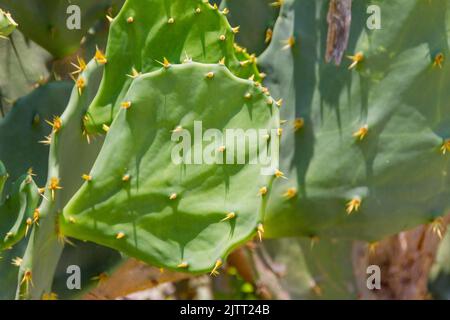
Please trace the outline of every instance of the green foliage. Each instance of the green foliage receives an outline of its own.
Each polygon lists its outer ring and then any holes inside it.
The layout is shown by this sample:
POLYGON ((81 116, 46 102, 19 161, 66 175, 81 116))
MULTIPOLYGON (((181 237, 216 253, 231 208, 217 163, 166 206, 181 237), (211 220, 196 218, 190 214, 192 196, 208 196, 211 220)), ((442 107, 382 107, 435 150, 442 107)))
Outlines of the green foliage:
POLYGON ((368 1, 353 1, 352 26, 347 54, 353 56, 362 51, 362 59, 349 71, 350 60, 339 67, 324 64, 324 50, 327 36, 326 23, 327 1, 286 0, 281 10, 271 45, 259 60, 268 75, 266 83, 272 94, 285 98, 280 117, 286 120, 281 149, 281 167, 288 179, 276 181, 268 209, 267 236, 274 237, 301 235, 360 239, 372 241, 433 220, 446 212, 449 207, 450 161, 448 153, 450 133, 450 106, 447 102, 450 98, 450 64, 440 62, 439 57, 449 56, 448 1, 383 1, 378 3, 383 13, 382 30, 366 30, 367 9, 368 1))
MULTIPOLYGON (((111 126, 102 149, 89 175, 90 178, 64 208, 60 223, 61 232, 68 236, 91 241, 113 248, 151 264, 181 271, 198 272, 212 271, 218 259, 223 259, 232 248, 248 240, 255 235, 259 224, 264 221, 265 201, 269 194, 261 196, 259 189, 270 184, 274 176, 261 176, 259 164, 213 164, 179 165, 172 161, 171 156, 175 143, 170 137, 174 128, 186 140, 185 134, 191 133, 193 150, 209 147, 209 152, 218 157, 225 156, 218 150, 221 145, 225 146, 224 154, 235 148, 233 139, 214 139, 216 145, 201 140, 194 132, 194 121, 202 121, 203 129, 276 129, 279 125, 277 106, 273 102, 268 105, 268 97, 253 81, 236 78, 227 68, 219 64, 211 65, 192 63, 174 65, 137 77, 124 98, 121 109, 111 126), (235 217, 222 221, 231 212, 235 212, 235 217), (246 98, 246 93, 251 93, 252 97, 246 98)), ((259 139, 259 151, 268 140, 259 139)), ((183 140, 186 145, 191 148, 191 141, 183 140)), ((246 137, 238 136, 238 141, 245 141, 246 137)), ((252 155, 246 150, 246 159, 252 155)))
POLYGON ((228 68, 239 77, 248 78, 255 73, 255 80, 259 80, 258 73, 253 60, 247 54, 245 61, 242 65, 236 55, 233 45, 234 33, 225 16, 215 7, 200 0, 173 1, 169 0, 128 0, 112 23, 107 46, 105 73, 99 92, 89 109, 87 128, 90 133, 101 132, 103 124, 109 125, 120 108, 120 104, 132 81, 133 69, 137 72, 144 73, 159 69, 165 58, 172 64, 177 64, 190 59, 197 62, 208 63, 218 63, 222 58, 228 68))

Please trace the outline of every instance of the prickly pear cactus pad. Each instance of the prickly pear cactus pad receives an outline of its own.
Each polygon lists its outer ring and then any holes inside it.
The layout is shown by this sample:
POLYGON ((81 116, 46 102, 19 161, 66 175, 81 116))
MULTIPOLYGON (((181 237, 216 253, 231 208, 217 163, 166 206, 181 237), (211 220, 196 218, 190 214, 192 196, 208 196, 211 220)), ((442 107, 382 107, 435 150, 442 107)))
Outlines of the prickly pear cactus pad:
POLYGON ((372 241, 414 226, 432 221, 449 210, 450 190, 450 90, 450 64, 445 60, 449 55, 449 1, 377 1, 382 13, 382 29, 370 30, 366 27, 368 1, 353 1, 351 31, 346 60, 339 66, 325 63, 324 49, 327 41, 326 16, 329 1, 285 0, 281 10, 271 45, 259 60, 263 69, 268 75, 266 84, 273 95, 285 98, 280 117, 285 121, 281 152, 281 170, 285 172, 288 179, 276 181, 268 208, 267 236, 303 235, 312 236, 331 236, 361 239, 372 241))
POLYGON ((63 244, 55 226, 58 214, 83 183, 82 177, 85 172, 89 171, 103 143, 103 137, 93 137, 86 135, 83 124, 85 113, 98 88, 102 74, 103 66, 94 59, 87 64, 80 58, 77 73, 76 85, 71 84, 72 92, 66 109, 62 115, 53 118, 49 121, 52 131, 46 138, 41 137, 50 149, 48 160, 48 176, 46 181, 44 198, 38 210, 42 220, 39 227, 33 230, 29 244, 20 269, 20 275, 23 276, 27 271, 31 271, 33 275, 33 287, 28 286, 24 283, 20 293, 22 297, 39 298, 43 295, 51 292, 52 277, 63 249, 63 244), (45 260, 40 258, 42 255, 46 256, 45 260))
MULTIPOLYGON (((2 161, 7 169, 10 177, 9 181, 15 181, 29 169, 32 168, 34 173, 36 182, 39 186, 44 185, 46 180, 48 155, 48 147, 39 142, 50 133, 51 127, 45 122, 56 116, 60 115, 66 106, 72 86, 71 82, 64 82, 60 81, 47 84, 40 87, 28 95, 18 100, 14 105, 6 117, 0 120, 0 161, 2 161)), ((6 185, 6 193, 9 189, 9 182, 6 185)))
POLYGON ((167 61, 174 64, 189 60, 205 63, 218 63, 222 58, 226 66, 237 76, 245 78, 255 75, 255 80, 259 80, 254 58, 248 57, 242 62, 237 57, 233 46, 234 34, 238 32, 240 28, 230 26, 223 12, 213 5, 201 0, 185 0, 181 1, 165 0, 128 0, 112 22, 106 53, 104 60, 106 64, 104 77, 98 94, 89 109, 89 121, 86 128, 91 132, 101 132, 103 124, 109 125, 120 108, 120 103, 132 80, 133 75, 157 70, 167 61))
POLYGON ((103 18, 109 5, 111 4, 112 0, 74 0, 70 1, 62 0, 0 0, 0 7, 10 11, 17 23, 20 30, 29 38, 40 45, 47 50, 53 55, 58 58, 71 54, 79 48, 81 39, 98 19, 103 18))
POLYGON ((231 24, 240 26, 240 31, 236 36, 236 42, 246 48, 251 52, 259 54, 267 47, 271 40, 271 35, 273 30, 273 26, 278 16, 279 6, 274 0, 225 0, 220 2, 220 7, 222 10, 227 9, 230 11, 227 17, 231 24))
POLYGON ((225 136, 226 129, 261 130, 263 134, 253 146, 261 153, 270 152, 274 164, 278 162, 279 119, 277 105, 258 83, 237 78, 222 64, 201 64, 191 62, 181 65, 171 65, 136 78, 121 103, 121 109, 108 131, 103 147, 91 171, 85 174, 85 183, 65 207, 59 220, 61 233, 67 236, 99 243, 151 264, 181 271, 215 273, 230 250, 259 233, 262 237, 266 199, 270 196, 271 182, 281 176, 277 170, 260 171, 266 166, 255 158, 255 153, 245 147, 245 162, 238 164, 235 142, 245 144, 246 134, 235 137, 225 136), (182 139, 184 163, 177 158, 180 153, 180 141, 182 139), (213 163, 207 164, 205 153, 213 154, 213 163), (207 137, 202 142, 202 133, 197 130, 199 124, 207 137))

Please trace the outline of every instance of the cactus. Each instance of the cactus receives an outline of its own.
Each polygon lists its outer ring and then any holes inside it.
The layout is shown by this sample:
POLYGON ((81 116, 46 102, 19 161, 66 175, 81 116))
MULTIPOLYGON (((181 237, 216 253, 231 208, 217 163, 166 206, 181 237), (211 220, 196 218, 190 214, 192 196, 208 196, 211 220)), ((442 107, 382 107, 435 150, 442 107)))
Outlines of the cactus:
POLYGON ((299 238, 297 239, 286 239, 268 240, 264 244, 272 260, 272 265, 278 265, 283 267, 279 280, 281 288, 286 291, 291 299, 306 299, 310 300, 325 299, 356 299, 357 295, 357 286, 352 264, 352 254, 353 246, 351 241, 339 240, 322 240, 312 243, 310 239, 299 238))
POLYGON ((267 211, 267 236, 272 237, 301 235, 308 236, 349 238, 373 241, 409 228, 435 220, 449 209, 450 162, 448 156, 450 129, 449 95, 450 67, 444 60, 449 55, 448 48, 449 35, 445 28, 449 21, 442 8, 448 7, 447 1, 410 1, 399 3, 387 1, 377 3, 383 13, 383 29, 371 31, 365 28, 368 1, 354 2, 352 13, 353 19, 350 34, 347 63, 339 67, 325 64, 323 52, 327 37, 325 32, 327 1, 287 0, 283 4, 270 47, 259 59, 261 67, 268 75, 266 84, 274 95, 285 98, 280 117, 286 121, 281 146, 281 169, 288 179, 276 181, 267 211))
POLYGON ((107 8, 111 5, 111 0, 92 1, 90 0, 79 0, 68 2, 64 0, 24 0, 20 1, 14 0, 0 0, 0 6, 10 11, 19 25, 19 29, 23 32, 25 36, 31 39, 47 50, 56 57, 60 58, 71 54, 77 50, 83 37, 92 26, 99 18, 103 18, 106 13, 107 8), (68 23, 73 19, 69 16, 75 12, 68 10, 69 5, 75 5, 79 7, 80 11, 80 25, 69 29, 68 23))
POLYGON ((21 240, 28 232, 28 230, 35 221, 37 221, 38 217, 34 217, 35 210, 37 206, 39 198, 39 193, 37 187, 32 179, 31 175, 25 175, 21 177, 13 184, 11 192, 0 205, 0 251, 11 247, 21 240))
POLYGON ((39 209, 42 219, 40 226, 33 229, 30 242, 20 267, 19 278, 24 278, 26 273, 31 270, 33 279, 33 288, 24 281, 19 289, 17 297, 41 298, 43 294, 50 294, 53 274, 63 250, 63 242, 60 234, 56 232, 54 226, 57 222, 58 213, 78 189, 81 185, 83 172, 89 170, 103 143, 102 137, 92 137, 86 134, 83 124, 84 117, 87 107, 95 94, 100 82, 103 65, 94 60, 87 65, 80 59, 78 80, 73 88, 69 102, 65 111, 60 117, 55 117, 51 123, 52 131, 47 137, 46 143, 50 145, 47 179, 45 183, 46 191, 39 209), (38 258, 44 253, 48 258, 44 260, 38 258), (40 253, 36 257, 36 252, 40 253))
MULTIPOLYGON (((18 100, 6 117, 0 120, 0 157, 7 169, 10 177, 9 181, 15 181, 31 168, 36 175, 35 179, 36 183, 40 186, 44 185, 47 172, 48 148, 40 142, 46 136, 50 134, 51 129, 45 121, 61 114, 66 106, 71 86, 70 82, 64 82, 60 81, 46 84, 40 87, 28 95, 18 100)), ((7 182, 5 188, 8 194, 10 183, 7 182)))
POLYGON ((30 41, 26 41, 19 31, 15 31, 6 39, 0 38, 0 66, 0 111, 2 116, 17 99, 29 93, 36 84, 47 78, 49 74, 47 70, 46 65, 49 55, 46 51, 30 41))
POLYGON ((254 75, 256 81, 260 80, 253 58, 244 53, 245 60, 239 61, 233 49, 234 34, 239 30, 230 26, 224 14, 218 10, 217 6, 213 6, 200 0, 173 1, 167 0, 127 0, 118 16, 112 21, 105 60, 106 64, 104 78, 98 93, 88 112, 89 120, 86 126, 89 133, 101 132, 104 124, 109 125, 120 108, 120 104, 134 77, 138 73, 145 73, 159 69, 164 62, 175 64, 188 60, 205 63, 216 63, 223 59, 226 66, 235 74, 243 78, 247 78, 254 75))
POLYGON ((227 17, 231 24, 234 25, 240 26, 240 31, 236 37, 236 42, 255 54, 259 54, 264 51, 271 40, 271 34, 273 30, 273 26, 278 16, 278 11, 279 7, 275 5, 273 0, 248 0, 244 1, 236 0, 222 0, 219 7, 223 10, 226 8, 230 11, 227 17))
MULTIPOLYGON (((202 121, 205 130, 209 128, 231 129, 235 128, 272 129, 276 130, 279 126, 276 104, 253 81, 238 79, 224 66, 219 64, 211 65, 191 62, 183 65, 172 65, 136 78, 122 101, 122 107, 109 130, 103 147, 91 171, 86 173, 85 183, 65 207, 59 221, 61 232, 67 236, 95 242, 113 248, 151 264, 175 270, 194 272, 216 272, 222 261, 230 250, 263 230, 265 203, 270 193, 270 184, 274 176, 260 176, 261 165, 218 164, 189 166, 174 164, 171 159, 172 149, 175 145, 171 140, 171 130, 185 138, 189 131, 192 135, 195 153, 204 143, 194 130, 194 121, 202 121), (250 185, 243 181, 253 181, 250 185), (266 192, 259 192, 265 187, 266 192)), ((223 145, 217 139, 213 150, 217 158, 232 152, 234 148, 232 139, 225 139, 223 145)), ((260 150, 268 142, 262 138, 259 142, 260 150)), ((276 145, 277 136, 270 139, 276 145)), ((278 150, 272 150, 276 158, 278 150)), ((247 149, 247 158, 252 156, 247 149)))

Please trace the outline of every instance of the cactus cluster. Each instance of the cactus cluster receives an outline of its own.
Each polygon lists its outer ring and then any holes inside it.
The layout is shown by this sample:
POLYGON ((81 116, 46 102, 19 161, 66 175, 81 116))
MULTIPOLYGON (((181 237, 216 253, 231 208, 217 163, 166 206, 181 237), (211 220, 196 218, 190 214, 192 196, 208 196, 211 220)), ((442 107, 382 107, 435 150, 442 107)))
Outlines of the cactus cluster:
MULTIPOLYGON (((368 0, 353 1, 348 41, 344 41, 346 60, 340 61, 342 53, 327 49, 337 41, 326 27, 337 0, 320 0, 247 1, 225 0, 220 5, 203 0, 179 0, 73 1, 81 10, 82 29, 70 30, 66 27, 67 1, 0 1, 0 56, 14 60, 0 66, 0 109, 5 116, 0 119, 0 256, 0 275, 6 286, 0 290, 0 298, 36 299, 73 296, 64 289, 66 265, 78 264, 92 277, 120 265, 124 256, 136 258, 150 265, 179 272, 217 275, 231 252, 245 243, 264 239, 265 255, 287 267, 279 286, 292 298, 357 298, 359 287, 354 275, 352 260, 355 239, 366 242, 371 249, 376 241, 425 223, 434 225, 438 237, 443 227, 442 217, 450 208, 450 110, 449 105, 450 65, 444 60, 449 54, 448 12, 449 1, 376 1, 384 15, 382 30, 369 30, 366 25, 368 0), (76 68, 70 75, 75 83, 60 80, 68 75, 53 75, 46 68, 49 57, 38 45, 49 51, 53 58, 65 58, 76 68), (108 36, 92 34, 101 16, 110 24, 108 36), (82 53, 95 48, 95 53, 87 63, 82 53), (270 156, 270 171, 259 159, 270 156), (34 67, 28 64, 28 56, 37 54, 34 67), (338 65, 326 63, 330 51, 338 65), (36 44, 26 43, 17 29, 36 44), (1 107, 7 97, 12 110, 1 107), (257 142, 252 144, 250 132, 256 132, 257 142), (110 6, 121 8, 115 16, 110 6)), ((440 298, 449 285, 440 286, 448 268, 447 249, 443 244, 429 284, 440 298)))

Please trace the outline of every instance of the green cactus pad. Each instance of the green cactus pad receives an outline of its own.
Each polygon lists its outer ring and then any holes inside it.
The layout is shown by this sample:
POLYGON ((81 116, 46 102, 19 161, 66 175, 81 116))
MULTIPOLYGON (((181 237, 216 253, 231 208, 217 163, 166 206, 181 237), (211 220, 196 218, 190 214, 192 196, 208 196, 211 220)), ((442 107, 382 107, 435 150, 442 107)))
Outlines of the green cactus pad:
POLYGON ((264 245, 268 252, 273 264, 283 268, 279 280, 281 288, 286 291, 291 299, 313 300, 326 299, 357 299, 357 288, 356 279, 352 264, 352 254, 353 246, 351 241, 341 240, 322 240, 316 241, 303 238, 285 238, 287 239, 265 240, 264 245))
POLYGON ((40 81, 47 78, 49 74, 46 64, 50 56, 46 51, 33 42, 26 39, 19 31, 12 33, 7 39, 0 39, 0 74, 0 107, 4 107, 4 111, 8 111, 10 106, 12 106, 17 99, 29 93, 34 89, 34 85, 40 81), (14 50, 14 45, 17 50, 14 50))
MULTIPOLYGON (((85 183, 64 209, 60 220, 60 230, 66 236, 92 241, 118 250, 128 255, 154 265, 187 272, 202 272, 211 271, 219 259, 223 259, 232 248, 248 240, 256 234, 259 224, 263 223, 266 200, 270 193, 270 185, 275 176, 261 174, 262 164, 248 164, 253 157, 246 147, 246 164, 177 164, 172 159, 171 155, 179 144, 172 140, 174 134, 186 135, 190 132, 195 157, 202 156, 198 148, 208 149, 219 158, 228 155, 231 161, 236 161, 231 137, 221 143, 219 138, 204 142, 194 132, 195 121, 201 121, 205 133, 207 129, 260 129, 277 131, 279 124, 277 107, 254 81, 236 78, 225 66, 191 63, 174 65, 137 77, 122 101, 123 106, 111 126, 102 149, 89 175, 91 179, 85 183), (261 195, 259 191, 265 185, 269 191, 261 195), (233 212, 234 216, 226 221, 221 221, 233 212)), ((277 145, 279 137, 270 137, 274 164, 278 162, 278 152, 277 145)), ((268 143, 264 136, 256 145, 261 152, 268 143)), ((246 136, 239 136, 238 141, 245 143, 246 136)), ((193 148, 185 136, 182 142, 193 148)))
MULTIPOLYGON (((44 140, 51 130, 51 127, 45 122, 62 113, 67 103, 72 86, 70 82, 55 82, 41 86, 28 95, 18 100, 6 117, 0 120, 0 159, 6 167, 10 176, 9 181, 15 181, 31 167, 36 175, 35 180, 38 185, 42 186, 46 180, 48 155, 48 146, 38 142, 44 140)), ((9 190, 9 183, 7 182, 5 188, 7 193, 9 190)))
MULTIPOLYGON (((104 140, 102 136, 95 137, 86 135, 83 122, 87 108, 95 95, 99 86, 103 69, 103 65, 93 60, 80 73, 77 80, 82 79, 83 87, 71 86, 72 92, 66 109, 57 121, 60 125, 57 130, 52 132, 50 150, 48 161, 48 177, 45 185, 47 189, 39 209, 42 217, 40 227, 34 230, 20 269, 21 276, 27 270, 32 270, 34 286, 27 291, 20 288, 21 298, 27 298, 40 299, 44 293, 50 293, 54 273, 63 250, 63 244, 55 227, 58 213, 65 205, 83 183, 82 175, 89 171, 100 150, 104 140), (61 189, 51 190, 52 181, 56 182, 61 189), (39 259, 44 254, 48 259, 39 259)), ((70 248, 71 256, 78 255, 82 260, 85 255, 79 248, 70 248)), ((83 266, 82 261, 78 265, 83 266)))
POLYGON ((104 77, 98 94, 89 109, 89 121, 87 125, 88 132, 101 132, 103 123, 109 125, 120 108, 120 104, 132 81, 133 67, 137 72, 144 73, 159 69, 165 58, 172 64, 180 63, 187 59, 203 63, 217 63, 224 58, 224 63, 237 76, 247 78, 255 74, 255 80, 259 80, 258 73, 254 61, 242 65, 236 56, 233 47, 234 33, 225 16, 217 8, 201 0, 186 0, 182 1, 162 0, 128 0, 112 23, 106 53, 107 62, 104 77))
POLYGON ((240 0, 223 0, 220 5, 221 9, 227 8, 230 12, 227 17, 231 24, 240 26, 240 31, 236 37, 236 42, 246 48, 253 53, 260 54, 267 46, 271 39, 266 40, 267 30, 272 29, 278 15, 278 8, 274 5, 270 5, 276 1, 272 0, 248 0, 244 1, 240 0))
POLYGON ((98 19, 105 19, 106 11, 111 4, 111 0, 101 0, 97 1, 87 0, 75 0, 71 1, 61 0, 0 0, 0 6, 10 11, 19 25, 19 29, 29 38, 47 50, 56 57, 60 58, 75 52, 79 47, 82 38, 98 19), (73 25, 76 13, 79 13, 79 26, 73 25), (79 12, 70 9, 69 6, 78 6, 79 12))
POLYGON ((363 54, 363 59, 350 70, 351 60, 344 60, 339 68, 332 64, 325 64, 324 52, 327 36, 326 23, 327 1, 285 0, 276 26, 272 44, 259 60, 264 71, 268 73, 267 84, 273 95, 284 97, 281 117, 285 121, 281 152, 281 168, 289 179, 276 181, 268 210, 267 236, 315 235, 361 239, 371 241, 428 222, 445 213, 450 204, 450 155, 448 151, 450 135, 450 64, 444 60, 450 56, 448 48, 450 37, 449 30, 448 1, 389 1, 377 2, 382 12, 382 29, 370 31, 366 27, 368 1, 353 1, 352 24, 347 55, 363 54), (289 45, 290 36, 295 40, 294 45, 289 45))
POLYGON ((18 242, 25 236, 27 229, 31 228, 33 221, 33 215, 34 211, 37 207, 40 198, 37 186, 35 184, 31 176, 27 175, 24 175, 15 182, 12 187, 11 194, 6 197, 3 203, 0 204, 0 251, 11 247, 18 242), (31 219, 31 224, 27 225, 27 219, 31 219))

